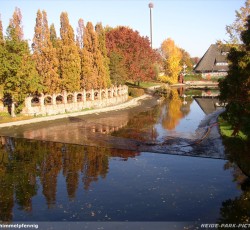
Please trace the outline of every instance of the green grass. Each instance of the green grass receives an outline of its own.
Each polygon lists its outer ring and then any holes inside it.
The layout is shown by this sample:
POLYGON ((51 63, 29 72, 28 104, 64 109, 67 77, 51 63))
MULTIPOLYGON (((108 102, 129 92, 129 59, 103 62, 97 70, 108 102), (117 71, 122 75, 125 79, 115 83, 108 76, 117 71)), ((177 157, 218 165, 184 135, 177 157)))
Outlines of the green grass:
POLYGON ((136 81, 136 83, 135 83, 131 81, 127 81, 126 84, 126 85, 130 87, 143 88, 147 88, 159 85, 163 84, 160 82, 140 82, 139 87, 136 81))
POLYGON ((5 112, 1 112, 0 115, 0 123, 5 123, 17 121, 25 120, 33 118, 33 116, 27 116, 21 115, 19 114, 15 116, 17 117, 11 117, 11 115, 10 114, 5 112))
POLYGON ((197 75, 193 74, 188 74, 190 75, 185 75, 184 77, 184 81, 200 81, 204 80, 199 73, 199 75, 195 74, 197 75))
POLYGON ((241 131, 239 131, 238 135, 236 137, 232 137, 233 130, 231 125, 220 116, 218 120, 219 120, 220 128, 221 135, 228 138, 239 138, 243 140, 247 140, 247 136, 241 131))
POLYGON ((141 82, 140 85, 140 87, 145 88, 153 87, 154 86, 160 85, 163 83, 155 82, 141 82))

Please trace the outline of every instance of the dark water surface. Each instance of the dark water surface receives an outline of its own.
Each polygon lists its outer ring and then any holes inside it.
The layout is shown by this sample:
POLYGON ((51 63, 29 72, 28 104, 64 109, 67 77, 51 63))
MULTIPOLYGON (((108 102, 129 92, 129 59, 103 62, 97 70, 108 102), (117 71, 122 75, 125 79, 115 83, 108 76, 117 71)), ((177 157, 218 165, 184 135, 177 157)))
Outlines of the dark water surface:
POLYGON ((143 105, 141 110, 127 110, 70 119, 0 130, 0 135, 5 135, 0 142, 0 221, 162 221, 210 223, 228 223, 237 222, 241 223, 249 221, 250 199, 249 179, 241 171, 235 163, 227 160, 227 153, 218 134, 218 127, 214 126, 208 137, 199 144, 193 144, 206 133, 207 127, 213 120, 214 116, 206 116, 196 102, 190 97, 185 104, 176 89, 168 100, 159 105, 149 106, 143 105))

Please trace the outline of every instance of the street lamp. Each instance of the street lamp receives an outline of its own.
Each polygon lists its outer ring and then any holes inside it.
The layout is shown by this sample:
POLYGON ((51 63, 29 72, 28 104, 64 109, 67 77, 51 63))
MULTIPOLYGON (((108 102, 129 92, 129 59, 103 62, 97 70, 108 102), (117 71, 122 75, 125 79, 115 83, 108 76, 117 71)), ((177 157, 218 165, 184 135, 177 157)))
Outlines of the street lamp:
POLYGON ((150 12, 150 35, 151 49, 152 47, 152 10, 151 10, 154 6, 152 2, 150 2, 148 6, 149 6, 150 12))

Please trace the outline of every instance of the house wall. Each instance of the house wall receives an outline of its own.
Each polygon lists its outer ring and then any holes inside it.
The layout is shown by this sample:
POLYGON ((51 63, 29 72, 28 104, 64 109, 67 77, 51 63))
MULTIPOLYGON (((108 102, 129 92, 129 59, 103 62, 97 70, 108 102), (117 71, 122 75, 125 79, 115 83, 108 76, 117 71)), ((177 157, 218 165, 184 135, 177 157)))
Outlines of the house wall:
POLYGON ((214 78, 218 78, 227 76, 228 73, 226 72, 208 72, 200 74, 202 75, 202 78, 207 79, 211 79, 213 77, 214 78))
POLYGON ((79 111, 86 109, 99 108, 115 105, 125 102, 128 98, 128 87, 124 85, 125 86, 113 87, 106 89, 94 90, 86 91, 84 90, 80 92, 69 93, 65 91, 60 94, 46 95, 42 95, 38 97, 27 97, 25 100, 25 106, 21 113, 24 115, 35 115, 33 116, 42 115, 48 115, 63 114, 63 113, 79 111))

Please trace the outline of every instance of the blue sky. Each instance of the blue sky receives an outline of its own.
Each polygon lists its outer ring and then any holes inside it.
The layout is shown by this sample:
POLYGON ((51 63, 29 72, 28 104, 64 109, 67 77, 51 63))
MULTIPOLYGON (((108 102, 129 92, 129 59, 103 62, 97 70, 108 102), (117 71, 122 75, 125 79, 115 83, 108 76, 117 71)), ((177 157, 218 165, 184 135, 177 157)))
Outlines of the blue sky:
POLYGON ((138 31, 141 35, 150 37, 149 18, 149 10, 148 6, 149 2, 154 2, 154 7, 152 12, 153 20, 153 48, 158 48, 165 39, 171 37, 179 47, 183 48, 193 56, 197 56, 201 57, 211 44, 219 40, 224 40, 228 39, 225 28, 235 20, 235 10, 239 10, 244 4, 246 0, 150 0, 71 0, 0 0, 0 12, 5 32, 16 6, 20 8, 23 16, 23 26, 25 39, 33 39, 36 14, 38 9, 44 10, 47 12, 49 24, 54 23, 59 37, 60 21, 60 14, 64 11, 68 12, 70 22, 76 33, 77 22, 81 17, 85 22, 90 21, 94 24, 101 21, 104 26, 108 25, 114 27, 120 25, 128 26, 133 29, 138 31))

